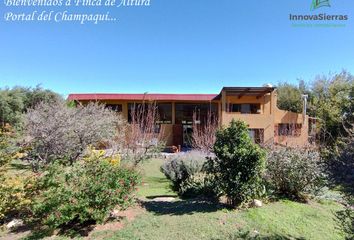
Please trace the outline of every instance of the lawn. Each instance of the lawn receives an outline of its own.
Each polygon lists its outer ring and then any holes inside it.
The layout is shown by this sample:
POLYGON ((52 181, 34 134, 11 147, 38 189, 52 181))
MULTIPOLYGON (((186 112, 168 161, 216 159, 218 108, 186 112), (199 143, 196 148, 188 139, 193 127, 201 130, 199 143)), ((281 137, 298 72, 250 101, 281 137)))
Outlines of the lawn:
MULTIPOLYGON (((164 160, 154 159, 143 164, 141 171, 143 175, 143 182, 138 191, 138 197, 141 201, 142 208, 136 207, 132 210, 138 213, 130 220, 125 219, 117 225, 113 223, 107 224, 100 229, 93 230, 89 235, 88 239, 130 239, 163 240, 176 239, 180 240, 209 239, 219 240, 250 239, 344 239, 343 234, 339 231, 335 216, 336 212, 342 209, 341 205, 331 201, 312 202, 308 205, 285 200, 267 204, 261 208, 256 208, 245 210, 238 210, 228 209, 221 205, 197 199, 185 200, 177 198, 175 193, 170 188, 170 183, 160 171, 160 167, 164 160), (176 202, 155 202, 150 199, 159 196, 176 196, 176 202)), ((24 234, 9 235, 0 231, 0 238, 11 239, 27 236, 32 240, 36 237, 24 234)), ((49 239, 70 239, 62 236, 56 236, 49 239)), ((14 164, 14 171, 18 166, 14 164)))
MULTIPOLYGON (((341 210, 341 206, 334 202, 329 201, 315 202, 308 204, 303 204, 285 200, 267 204, 261 208, 245 210, 228 210, 219 205, 210 203, 200 200, 178 200, 175 202, 156 202, 146 201, 143 205, 146 211, 137 217, 134 221, 127 223, 125 227, 119 231, 109 230, 111 231, 93 233, 91 238, 118 239, 149 239, 153 240, 164 239, 186 239, 190 240, 197 239, 344 239, 343 234, 337 229, 337 225, 335 217, 335 212, 341 210)), ((169 183, 158 169, 164 160, 153 160, 144 164, 144 179, 145 185, 140 188, 139 192, 139 196, 144 197, 167 195, 171 195, 175 194, 169 189, 169 183)))
POLYGON ((162 165, 165 160, 159 159, 154 159, 144 163, 140 170, 143 176, 142 182, 142 186, 139 187, 138 196, 141 197, 145 197, 150 198, 156 196, 176 196, 176 194, 171 190, 170 186, 170 182, 164 175, 160 170, 160 166, 162 165))

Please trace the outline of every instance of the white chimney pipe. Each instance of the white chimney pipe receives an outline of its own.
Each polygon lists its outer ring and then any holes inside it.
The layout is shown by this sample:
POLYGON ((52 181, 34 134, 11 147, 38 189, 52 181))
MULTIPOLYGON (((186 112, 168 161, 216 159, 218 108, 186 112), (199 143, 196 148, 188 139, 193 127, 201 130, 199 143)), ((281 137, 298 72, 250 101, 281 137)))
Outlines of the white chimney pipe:
POLYGON ((306 119, 307 109, 307 105, 308 95, 302 95, 303 103, 303 114, 302 112, 303 116, 303 124, 306 125, 305 121, 306 119))

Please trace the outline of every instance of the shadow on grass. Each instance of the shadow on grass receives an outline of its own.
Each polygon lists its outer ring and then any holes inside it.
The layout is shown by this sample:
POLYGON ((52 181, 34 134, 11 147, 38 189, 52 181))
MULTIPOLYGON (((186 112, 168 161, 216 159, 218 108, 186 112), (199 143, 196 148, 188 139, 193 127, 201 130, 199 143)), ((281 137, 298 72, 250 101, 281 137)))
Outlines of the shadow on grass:
MULTIPOLYGON (((62 226, 56 231, 58 236, 63 236, 71 238, 86 237, 87 237, 92 230, 93 230, 96 225, 97 224, 93 221, 89 221, 82 223, 80 223, 76 221, 73 221, 68 224, 62 226)), ((53 236, 54 232, 55 232, 54 229, 48 228, 50 227, 41 226, 37 224, 38 225, 26 225, 12 229, 10 233, 18 234, 22 233, 29 232, 29 234, 21 239, 29 240, 42 239, 44 238, 53 236)))
POLYGON ((191 199, 185 200, 170 202, 158 201, 145 201, 140 203, 147 211, 152 212, 157 215, 181 215, 198 213, 202 213, 215 212, 221 209, 225 209, 227 206, 214 201, 207 200, 201 199, 191 199))
POLYGON ((30 225, 25 225, 21 226, 11 229, 10 233, 18 235, 22 235, 20 234, 23 233, 25 234, 27 232, 29 233, 24 236, 20 238, 22 239, 29 240, 42 239, 50 236, 54 233, 51 230, 43 228, 37 228, 36 226, 29 224, 30 225))
POLYGON ((346 239, 354 239, 354 209, 350 207, 347 206, 344 210, 338 211, 335 214, 337 224, 338 223, 340 230, 342 230, 346 235, 346 239))
POLYGON ((154 195, 146 196, 147 199, 162 198, 166 198, 166 197, 170 198, 168 197, 175 198, 179 196, 176 194, 167 194, 165 195, 154 195))
MULTIPOLYGON (((249 231, 240 230, 239 232, 228 236, 229 237, 224 238, 221 239, 223 240, 237 240, 241 239, 250 240, 305 240, 305 238, 301 237, 300 238, 287 235, 280 234, 264 235, 258 235, 258 233, 253 233, 249 231)), ((218 238, 214 238, 216 239, 211 239, 214 240, 222 240, 218 238)))

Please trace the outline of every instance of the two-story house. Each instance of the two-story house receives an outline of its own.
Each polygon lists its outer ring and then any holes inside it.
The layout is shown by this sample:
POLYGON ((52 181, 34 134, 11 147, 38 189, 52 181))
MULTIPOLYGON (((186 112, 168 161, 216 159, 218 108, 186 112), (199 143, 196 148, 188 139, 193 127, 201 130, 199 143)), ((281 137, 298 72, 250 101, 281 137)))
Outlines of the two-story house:
POLYGON ((84 104, 91 101, 97 101, 118 112, 121 112, 124 118, 130 121, 130 114, 135 105, 144 102, 152 101, 156 104, 158 111, 159 119, 157 123, 163 130, 167 145, 189 145, 193 122, 193 116, 197 112, 200 124, 209 115, 217 116, 220 125, 225 126, 233 119, 239 119, 247 123, 250 131, 250 135, 256 142, 272 144, 291 145, 305 145, 308 141, 308 116, 296 113, 281 110, 277 108, 277 93, 275 88, 267 86, 265 87, 224 87, 219 94, 70 94, 68 99, 84 104))

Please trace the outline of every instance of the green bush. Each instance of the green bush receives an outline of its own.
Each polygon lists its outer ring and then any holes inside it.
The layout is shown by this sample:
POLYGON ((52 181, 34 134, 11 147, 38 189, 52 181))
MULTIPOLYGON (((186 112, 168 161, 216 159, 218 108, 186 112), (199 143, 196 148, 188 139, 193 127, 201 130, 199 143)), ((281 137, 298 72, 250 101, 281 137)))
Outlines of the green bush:
POLYGON ((11 126, 7 124, 0 128, 0 222, 2 222, 8 218, 12 217, 16 217, 25 213, 31 201, 29 195, 27 191, 27 187, 32 180, 31 176, 28 176, 28 174, 21 173, 17 173, 12 170, 10 172, 9 168, 11 161, 15 158, 20 158, 23 154, 17 151, 18 149, 15 144, 16 135, 11 126))
POLYGON ((343 210, 336 212, 336 219, 340 228, 345 234, 345 239, 354 239, 354 209, 350 206, 345 206, 347 207, 343 210))
POLYGON ((14 133, 11 130, 11 128, 8 124, 6 127, 2 128, 0 126, 0 170, 1 172, 2 168, 10 162, 15 151, 13 148, 13 145, 11 141, 13 140, 14 136, 13 137, 14 133))
POLYGON ((214 175, 217 184, 221 190, 226 196, 230 204, 237 205, 249 200, 254 197, 258 196, 262 190, 261 177, 265 162, 265 152, 257 145, 253 143, 249 135, 248 129, 245 123, 241 121, 235 121, 233 120, 228 128, 221 129, 217 132, 216 141, 214 147, 215 158, 209 158, 208 165, 208 172, 214 175))
POLYGON ((110 211, 112 211, 115 207, 126 208, 132 203, 132 195, 139 180, 139 175, 133 170, 121 168, 119 165, 109 160, 100 158, 96 155, 92 155, 92 157, 83 161, 79 161, 68 167, 55 164, 50 165, 45 173, 40 178, 36 186, 38 190, 32 206, 32 211, 34 215, 34 220, 53 228, 64 226, 73 222, 78 223, 83 223, 87 221, 94 221, 100 223, 104 222, 110 211))
POLYGON ((170 181, 171 179, 173 190, 178 191, 180 190, 181 184, 185 181, 191 176, 198 173, 202 172, 204 165, 206 161, 206 155, 199 151, 190 151, 190 152, 179 154, 173 157, 172 159, 167 161, 161 166, 161 170, 170 181))
POLYGON ((192 197, 201 196, 213 198, 218 196, 218 190, 216 185, 215 184, 213 176, 205 173, 204 172, 200 172, 192 175, 184 181, 182 183, 180 187, 179 194, 180 196, 188 198, 188 197, 192 197))
POLYGON ((0 222, 8 217, 12 216, 21 216, 27 214, 29 207, 31 203, 31 195, 30 190, 34 180, 33 176, 12 175, 4 173, 0 177, 0 222))
POLYGON ((185 197, 205 196, 210 197, 216 195, 216 189, 211 175, 205 173, 204 168, 206 161, 206 154, 200 151, 191 151, 186 153, 177 155, 172 159, 166 162, 162 165, 161 170, 172 183, 173 190, 177 191, 180 196, 185 197))
POLYGON ((277 194, 293 199, 300 200, 306 200, 308 194, 312 194, 322 186, 324 177, 323 171, 320 161, 320 157, 317 151, 306 149, 284 148, 280 148, 270 152, 268 155, 266 171, 265 177, 267 181, 277 194))
POLYGON ((2 124, 7 123, 15 127, 20 127, 22 120, 22 114, 26 112, 30 108, 34 107, 41 102, 52 102, 62 98, 59 94, 55 93, 50 90, 44 89, 38 86, 34 88, 21 87, 7 88, 0 88, 0 123, 2 124))

